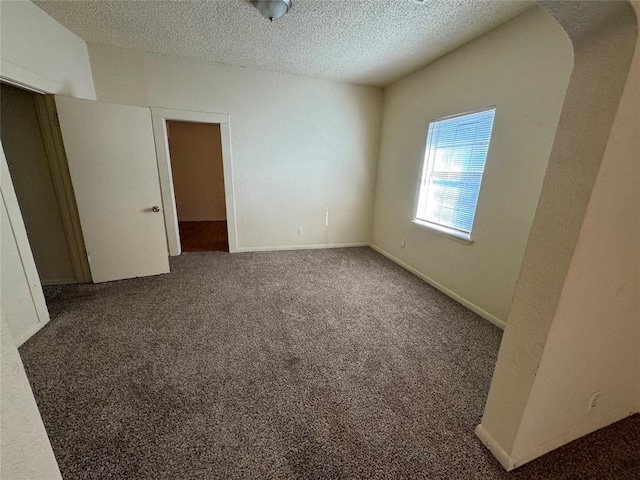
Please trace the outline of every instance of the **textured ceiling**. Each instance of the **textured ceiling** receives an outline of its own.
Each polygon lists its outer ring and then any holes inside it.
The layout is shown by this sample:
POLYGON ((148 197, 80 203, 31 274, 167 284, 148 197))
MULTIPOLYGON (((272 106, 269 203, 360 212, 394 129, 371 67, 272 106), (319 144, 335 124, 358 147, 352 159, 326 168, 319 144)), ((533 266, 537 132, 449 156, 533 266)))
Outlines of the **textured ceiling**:
POLYGON ((37 5, 87 42, 194 58, 234 65, 369 85, 386 85, 425 64, 501 24, 534 5, 532 1, 504 0, 426 0, 421 4, 414 0, 294 0, 293 9, 283 18, 270 24, 247 0, 181 1, 118 1, 84 0, 80 1, 36 1, 37 5))

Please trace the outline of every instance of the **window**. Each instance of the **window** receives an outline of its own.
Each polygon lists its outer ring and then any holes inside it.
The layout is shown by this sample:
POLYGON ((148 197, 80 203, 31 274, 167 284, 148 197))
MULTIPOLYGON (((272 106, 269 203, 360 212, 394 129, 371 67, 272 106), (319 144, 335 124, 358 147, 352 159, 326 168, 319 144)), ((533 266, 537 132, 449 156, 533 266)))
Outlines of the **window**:
POLYGON ((482 177, 488 152, 495 113, 494 107, 482 111, 436 120, 429 124, 422 179, 416 216, 414 223, 469 241, 473 224, 482 177))

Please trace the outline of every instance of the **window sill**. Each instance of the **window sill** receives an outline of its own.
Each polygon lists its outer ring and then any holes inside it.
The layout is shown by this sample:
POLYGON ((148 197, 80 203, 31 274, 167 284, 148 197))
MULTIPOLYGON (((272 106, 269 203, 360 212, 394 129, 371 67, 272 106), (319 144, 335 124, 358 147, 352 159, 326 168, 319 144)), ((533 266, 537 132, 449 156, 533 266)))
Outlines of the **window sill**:
POLYGON ((415 226, 428 231, 435 234, 446 237, 461 243, 469 245, 474 242, 473 241, 468 234, 451 229, 426 222, 416 219, 412 220, 412 222, 415 226))

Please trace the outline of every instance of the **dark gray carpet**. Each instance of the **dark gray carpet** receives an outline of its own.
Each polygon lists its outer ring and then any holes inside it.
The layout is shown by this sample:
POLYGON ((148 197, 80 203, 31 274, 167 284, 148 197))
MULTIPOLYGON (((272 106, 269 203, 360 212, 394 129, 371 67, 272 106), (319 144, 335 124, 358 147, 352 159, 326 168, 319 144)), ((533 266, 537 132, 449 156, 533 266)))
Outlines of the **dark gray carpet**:
POLYGON ((63 475, 69 479, 362 478, 488 479, 493 478, 578 479, 631 478, 639 472, 640 420, 637 416, 567 446, 507 475, 473 434, 481 415, 501 337, 500 330, 369 248, 246 254, 191 253, 172 260, 172 274, 96 285, 69 286, 46 289, 52 322, 19 349, 63 475))

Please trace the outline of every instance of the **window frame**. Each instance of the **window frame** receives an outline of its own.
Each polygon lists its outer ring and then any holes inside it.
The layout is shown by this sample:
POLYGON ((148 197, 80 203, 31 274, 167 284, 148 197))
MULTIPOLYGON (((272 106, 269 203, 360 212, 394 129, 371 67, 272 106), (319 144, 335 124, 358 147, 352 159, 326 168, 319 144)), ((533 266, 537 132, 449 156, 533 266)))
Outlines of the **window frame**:
POLYGON ((421 170, 416 191, 412 222, 415 226, 435 234, 446 237, 464 244, 470 244, 474 242, 471 237, 475 223, 475 215, 480 199, 480 193, 482 189, 482 182, 489 157, 494 133, 495 121, 495 117, 497 113, 497 108, 494 104, 486 107, 464 112, 436 118, 429 121, 426 128, 427 133, 422 151, 421 170), (423 187, 428 173, 429 161, 429 156, 427 150, 429 143, 429 131, 432 124, 442 121, 470 115, 482 113, 490 110, 494 110, 494 115, 491 132, 489 139, 486 158, 484 163, 477 200, 475 204, 474 219, 469 232, 421 219, 418 216, 418 210, 423 187))

